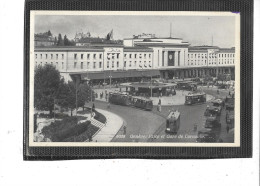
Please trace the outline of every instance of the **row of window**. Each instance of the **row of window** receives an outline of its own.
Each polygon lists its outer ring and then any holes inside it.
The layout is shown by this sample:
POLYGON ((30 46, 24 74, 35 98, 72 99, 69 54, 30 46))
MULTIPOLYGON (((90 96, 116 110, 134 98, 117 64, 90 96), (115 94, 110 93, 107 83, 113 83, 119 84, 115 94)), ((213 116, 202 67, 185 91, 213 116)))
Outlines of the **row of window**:
MULTIPOLYGON (((44 54, 39 54, 39 59, 44 59, 42 58, 47 59, 48 59, 48 54, 42 55, 44 54)), ((50 54, 49 57, 50 55, 50 59, 54 59, 54 55, 56 60, 59 58, 59 54, 53 55, 55 54, 50 54)), ((60 54, 62 61, 64 58, 64 54, 60 54)), ((35 59, 38 59, 38 54, 35 54, 35 59)))
MULTIPOLYGON (((188 58, 191 58, 189 57, 194 58, 192 57, 197 58, 201 58, 199 57, 203 58, 207 58, 207 54, 206 53, 204 54, 188 54, 188 58)), ((236 55, 234 54, 218 54, 218 57, 233 57, 236 55)), ((217 58, 217 54, 209 54, 209 58, 217 58)))
MULTIPOLYGON (((93 62, 93 69, 100 68, 102 68, 102 62, 99 62, 98 64, 98 68, 97 66, 97 62, 93 62)), ((78 62, 74 62, 74 69, 78 69, 79 68, 78 64, 79 64, 78 62)), ((80 68, 80 69, 84 69, 84 62, 80 62, 80 68)), ((88 69, 92 68, 90 66, 90 62, 87 62, 87 64, 86 68, 88 69)))
MULTIPOLYGON (((55 66, 56 68, 59 67, 59 63, 60 62, 51 62, 50 64, 55 66)), ((44 65, 44 62, 40 62, 38 63, 37 61, 35 62, 36 66, 41 65, 41 66, 44 65)), ((61 69, 64 69, 64 62, 62 62, 60 63, 61 65, 61 69)), ((45 62, 45 64, 48 64, 48 62, 45 62)))
MULTIPOLYGON (((77 55, 79 54, 74 54, 74 60, 77 60, 79 55, 80 57, 80 59, 84 59, 85 54, 84 56, 84 54, 77 55)), ((100 60, 101 58, 102 60, 102 54, 98 54, 97 56, 97 54, 93 54, 93 59, 97 59, 98 56, 100 60)), ((91 55, 90 54, 86 54, 86 58, 89 59, 90 59, 91 55)))
MULTIPOLYGON (((195 64, 200 65, 202 65, 202 63, 200 63, 202 61, 198 61, 194 60, 196 61, 190 60, 192 61, 188 60, 188 65, 194 65, 192 64, 197 65, 195 64), (196 63, 197 61, 198 63, 196 63)), ((234 60, 235 59, 231 60, 226 61, 225 59, 225 63, 222 58, 222 63, 218 62, 218 64, 234 64, 234 60)), ((210 61, 209 60, 209 65, 214 64, 216 64, 216 62, 212 61, 214 62, 210 61)), ((205 64, 206 66, 207 62, 205 59, 205 64)))
MULTIPOLYGON (((143 66, 141 61, 139 61, 139 67, 141 68, 146 67, 144 68, 152 67, 151 61, 150 60, 148 64, 147 65, 145 60, 143 66)), ((131 60, 130 62, 129 60, 128 67, 137 67, 137 61, 134 61, 133 65, 131 60)), ((114 68, 115 66, 115 64, 113 60, 111 63, 108 61, 107 64, 107 68, 110 68, 110 64, 111 64, 111 67, 114 68)), ((116 62, 116 67, 119 68, 119 61, 116 62)), ((124 66, 126 69, 127 65, 127 63, 125 60, 124 62, 124 66)))
MULTIPOLYGON (((127 57, 131 59, 132 58, 133 58, 137 59, 138 57, 138 55, 136 54, 127 54, 129 55, 125 54, 124 53, 124 58, 128 58, 127 57)), ((143 55, 145 60, 147 57, 147 55, 150 60, 152 55, 150 54, 146 55, 148 54, 141 54, 140 52, 139 57, 140 58, 142 58, 143 55)))

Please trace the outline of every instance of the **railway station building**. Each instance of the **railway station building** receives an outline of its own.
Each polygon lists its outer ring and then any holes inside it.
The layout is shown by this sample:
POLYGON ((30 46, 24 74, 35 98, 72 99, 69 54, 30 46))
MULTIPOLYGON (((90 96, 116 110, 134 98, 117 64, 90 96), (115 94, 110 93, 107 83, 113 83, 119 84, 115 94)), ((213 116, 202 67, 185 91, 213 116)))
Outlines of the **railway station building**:
POLYGON ((132 38, 127 38, 123 40, 123 44, 113 43, 92 43, 83 46, 79 45, 73 46, 35 46, 34 51, 34 66, 49 64, 54 65, 66 81, 70 81, 72 76, 77 76, 81 78, 94 80, 103 82, 110 78, 113 80, 127 79, 133 81, 144 76, 165 78, 166 79, 195 77, 216 76, 219 74, 230 74, 233 78, 235 74, 235 48, 222 48, 215 46, 194 46, 180 38, 158 38, 153 35, 149 38, 140 36, 135 36, 132 38))

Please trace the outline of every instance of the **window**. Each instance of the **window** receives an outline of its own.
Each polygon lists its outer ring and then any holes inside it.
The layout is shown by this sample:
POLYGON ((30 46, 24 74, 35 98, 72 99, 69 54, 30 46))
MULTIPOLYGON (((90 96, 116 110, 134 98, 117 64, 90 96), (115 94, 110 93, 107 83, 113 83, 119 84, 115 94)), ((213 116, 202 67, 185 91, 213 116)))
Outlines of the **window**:
POLYGON ((144 59, 146 59, 146 54, 144 54, 144 59))
POLYGON ((53 54, 51 54, 51 59, 53 59, 53 54))
POLYGON ((191 54, 191 58, 193 58, 193 54, 191 54))
POLYGON ((62 62, 62 69, 64 69, 64 62, 62 62))
POLYGON ((42 59, 42 54, 40 54, 40 58, 42 59))
POLYGON ((81 54, 81 58, 82 60, 84 55, 82 54, 81 54))
POLYGON ((90 54, 87 54, 87 59, 90 59, 90 54))
POLYGON ((129 58, 133 57, 132 56, 132 54, 129 54, 129 58))
POLYGON ((96 62, 93 63, 93 67, 95 70, 96 66, 96 62))
POLYGON ((225 56, 226 58, 226 53, 225 56))
POLYGON ((129 67, 131 67, 131 60, 129 63, 129 67))
POLYGON ((117 61, 117 69, 119 66, 119 61, 117 61))
POLYGON ((119 59, 119 52, 117 55, 117 59, 119 59))
POLYGON ((99 54, 99 59, 102 59, 102 54, 99 54))
POLYGON ((135 60, 135 66, 136 68, 136 63, 137 63, 135 60))
POLYGON ((93 58, 96 59, 96 54, 95 55, 94 53, 93 58))
POLYGON ((112 68, 114 68, 114 61, 112 61, 112 68))
POLYGON ((83 69, 83 62, 81 62, 81 69, 83 69))
POLYGON ((62 59, 64 59, 64 54, 62 54, 62 59))
POLYGON ((46 55, 45 54, 46 60, 48 55, 47 54, 46 55))
POLYGON ((107 68, 109 68, 109 60, 107 63, 107 68))
POLYGON ((56 54, 56 59, 58 59, 58 54, 56 54))
POLYGON ((89 70, 90 66, 90 62, 87 62, 87 67, 89 70))
POLYGON ((74 68, 78 67, 77 66, 77 62, 74 62, 74 68))
POLYGON ((126 54, 124 54, 124 58, 126 58, 126 54))
POLYGON ((126 67, 126 61, 124 61, 124 67, 126 67))
POLYGON ((99 68, 102 68, 102 62, 99 62, 99 68))
POLYGON ((77 54, 74 54, 74 58, 76 61, 77 57, 77 54))
POLYGON ((137 58, 137 54, 135 54, 135 58, 137 58))
POLYGON ((37 59, 37 54, 35 54, 35 59, 37 59))
POLYGON ((139 58, 142 58, 142 54, 139 54, 139 58))

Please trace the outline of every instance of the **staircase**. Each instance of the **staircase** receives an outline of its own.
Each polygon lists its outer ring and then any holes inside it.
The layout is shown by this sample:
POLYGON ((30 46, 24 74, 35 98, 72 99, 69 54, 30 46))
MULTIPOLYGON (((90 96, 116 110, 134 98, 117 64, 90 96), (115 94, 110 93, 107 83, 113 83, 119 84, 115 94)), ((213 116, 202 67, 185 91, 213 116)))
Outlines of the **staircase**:
POLYGON ((93 125, 99 128, 96 133, 91 137, 93 138, 105 125, 105 124, 100 122, 97 120, 93 118, 90 119, 92 125, 93 125))

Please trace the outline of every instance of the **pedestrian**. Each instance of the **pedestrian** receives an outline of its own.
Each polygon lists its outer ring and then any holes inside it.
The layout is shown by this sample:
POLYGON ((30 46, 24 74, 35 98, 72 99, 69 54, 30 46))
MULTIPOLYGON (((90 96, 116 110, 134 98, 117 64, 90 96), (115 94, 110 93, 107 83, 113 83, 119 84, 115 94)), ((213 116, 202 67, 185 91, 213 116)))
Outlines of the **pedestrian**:
POLYGON ((92 109, 93 110, 95 110, 95 104, 93 102, 92 109))
POLYGON ((198 131, 197 130, 197 124, 194 124, 194 132, 198 131))
POLYGON ((162 107, 160 103, 159 105, 159 112, 163 111, 162 110, 162 107))
POLYGON ((230 129, 229 126, 228 124, 226 128, 227 132, 228 134, 230 129))
POLYGON ((124 124, 123 130, 123 134, 126 135, 126 126, 124 124))

